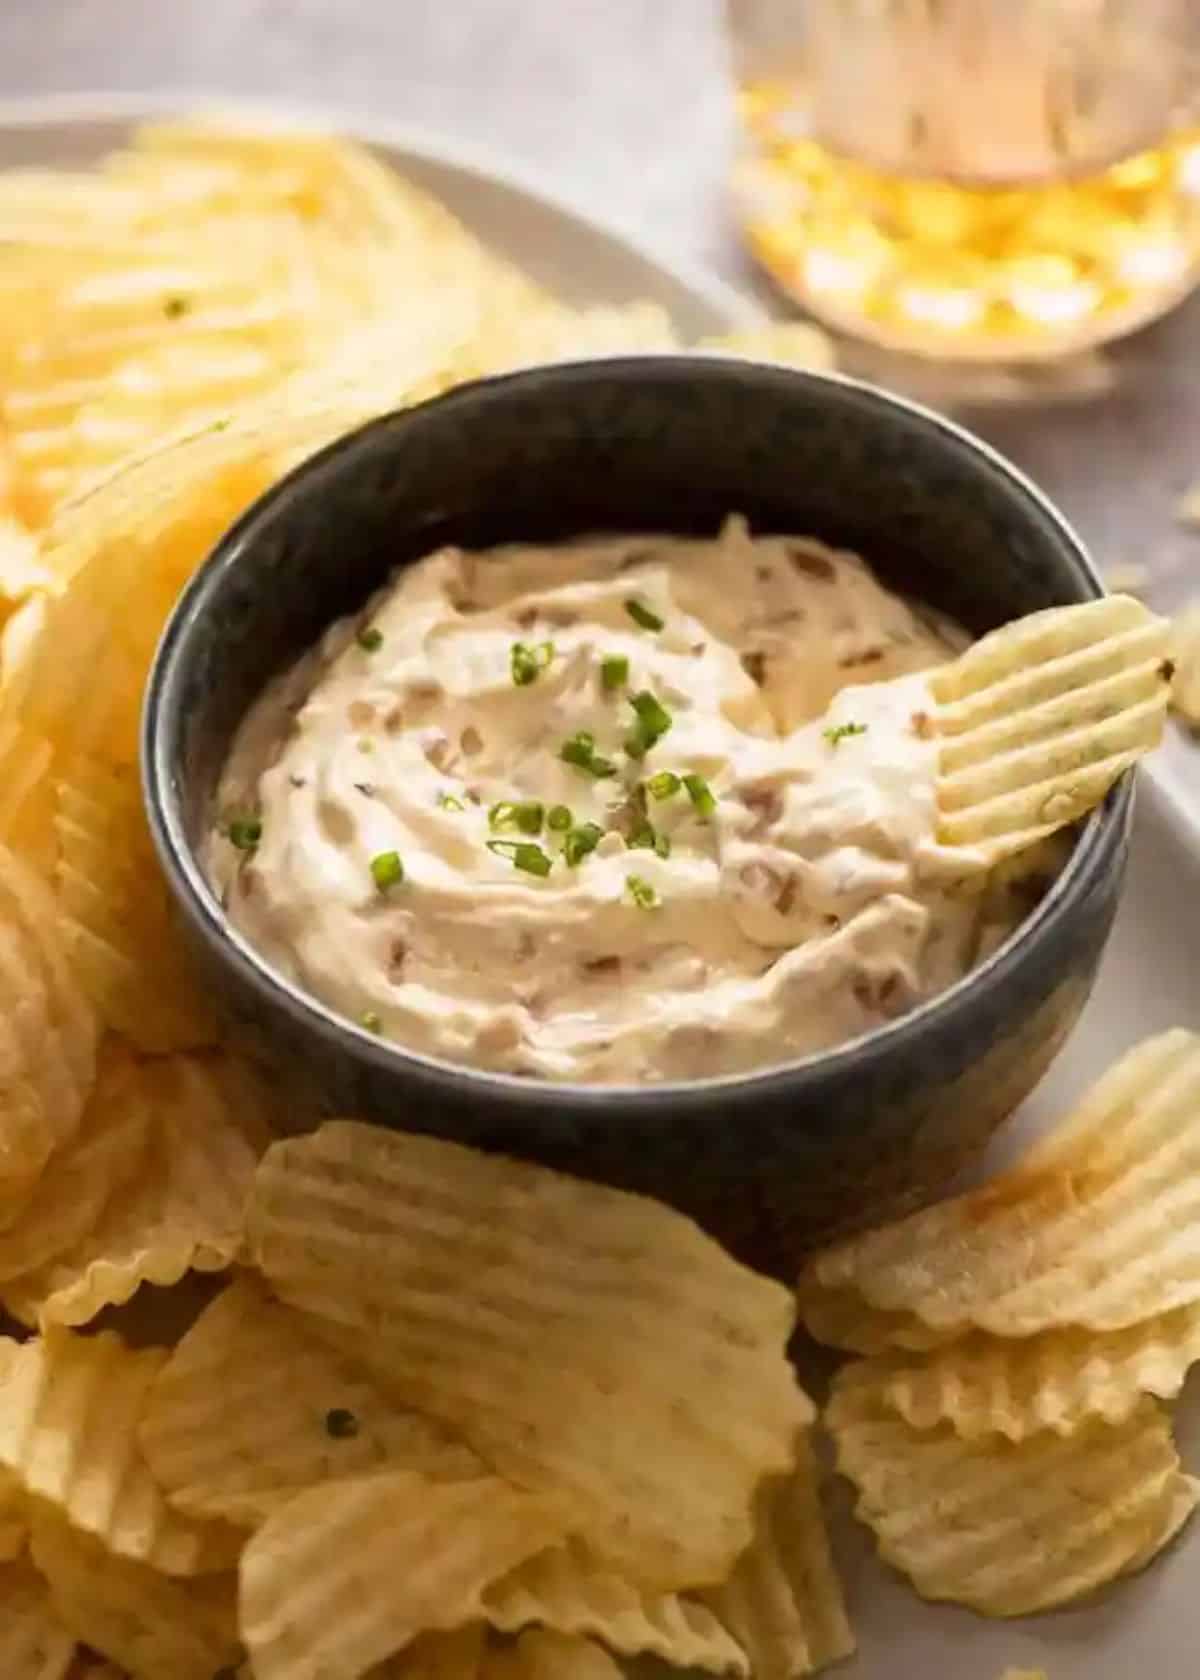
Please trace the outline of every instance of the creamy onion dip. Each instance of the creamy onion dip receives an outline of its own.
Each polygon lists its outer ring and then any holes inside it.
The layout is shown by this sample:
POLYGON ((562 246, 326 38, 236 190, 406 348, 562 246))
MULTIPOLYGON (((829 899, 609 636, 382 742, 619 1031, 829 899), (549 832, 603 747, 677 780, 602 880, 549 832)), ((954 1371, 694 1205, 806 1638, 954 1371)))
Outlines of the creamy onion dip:
POLYGON ((967 644, 957 627, 883 589, 860 559, 803 538, 754 535, 734 516, 714 540, 632 535, 471 553, 448 548, 400 570, 357 618, 340 622, 260 699, 243 724, 222 779, 207 861, 232 923, 282 974, 353 1021, 393 1042, 455 1062, 558 1081, 643 1082, 730 1074, 837 1045, 903 1013, 963 975, 1027 913, 1028 891, 983 883, 977 860, 935 842, 935 754, 927 673, 967 644))

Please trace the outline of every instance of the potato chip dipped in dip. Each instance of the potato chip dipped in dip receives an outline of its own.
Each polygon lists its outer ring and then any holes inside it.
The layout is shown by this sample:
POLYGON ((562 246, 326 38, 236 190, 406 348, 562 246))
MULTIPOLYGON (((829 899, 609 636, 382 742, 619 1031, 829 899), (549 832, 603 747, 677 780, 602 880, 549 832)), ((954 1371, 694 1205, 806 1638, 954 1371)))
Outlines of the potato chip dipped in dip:
POLYGON ((960 978, 1027 913, 1032 877, 997 885, 985 850, 939 840, 937 702, 930 679, 969 643, 957 627, 885 590, 859 558, 798 537, 754 536, 734 517, 714 540, 639 535, 469 553, 447 548, 401 570, 354 621, 343 621, 263 696, 243 725, 221 783, 209 865, 233 923, 282 973, 368 1031, 453 1062, 554 1080, 633 1083, 730 1074, 838 1045, 902 1014, 960 978))

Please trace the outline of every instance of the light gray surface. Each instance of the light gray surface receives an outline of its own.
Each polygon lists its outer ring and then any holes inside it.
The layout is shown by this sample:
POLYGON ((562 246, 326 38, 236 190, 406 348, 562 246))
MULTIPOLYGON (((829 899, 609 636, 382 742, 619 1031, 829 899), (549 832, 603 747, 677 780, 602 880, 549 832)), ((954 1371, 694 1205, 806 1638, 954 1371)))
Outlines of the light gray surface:
MULTIPOLYGON (((661 249, 747 285, 750 276, 726 216, 723 183, 731 129, 720 0, 196 0, 0 0, 0 96, 72 90, 149 90, 253 95, 421 127, 494 150, 497 159, 531 167, 581 205, 643 230, 661 249)), ((957 410, 1045 484, 1080 526, 1103 564, 1134 560, 1152 567, 1155 604, 1171 608, 1200 588, 1200 539, 1182 532, 1172 516, 1177 497, 1200 470, 1200 303, 1200 299, 1063 385, 1068 392, 1033 404, 957 404, 957 410)), ((883 377, 937 400, 946 394, 928 371, 891 362, 883 377)))

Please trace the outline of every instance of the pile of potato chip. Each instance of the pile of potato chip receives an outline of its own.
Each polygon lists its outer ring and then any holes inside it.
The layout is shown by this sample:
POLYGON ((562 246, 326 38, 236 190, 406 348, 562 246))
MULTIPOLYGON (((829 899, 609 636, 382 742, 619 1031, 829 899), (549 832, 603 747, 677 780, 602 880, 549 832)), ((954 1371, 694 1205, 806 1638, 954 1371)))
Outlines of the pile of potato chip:
POLYGON ((983 1187, 819 1254, 804 1270, 798 1295, 802 1319, 816 1338, 866 1356, 839 1371, 825 1416, 841 1469, 858 1491, 858 1516, 875 1532, 881 1554, 929 1598, 953 1600, 992 1615, 1019 1615, 1068 1602, 1149 1562, 1185 1523, 1200 1497, 1200 1484, 1181 1469, 1166 1408, 1200 1354, 1200 1035, 1177 1028, 1142 1043, 1114 1065, 1059 1128, 1032 1148, 1017 1166, 983 1187))

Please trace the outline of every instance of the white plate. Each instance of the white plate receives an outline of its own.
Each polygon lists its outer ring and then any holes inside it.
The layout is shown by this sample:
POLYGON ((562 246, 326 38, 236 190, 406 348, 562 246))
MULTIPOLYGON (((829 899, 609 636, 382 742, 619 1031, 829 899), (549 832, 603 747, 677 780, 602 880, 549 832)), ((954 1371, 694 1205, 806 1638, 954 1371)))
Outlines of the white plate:
MULTIPOLYGON (((840 1486, 836 1542, 861 1647, 858 1659, 839 1672, 862 1680, 997 1680, 1005 1665, 1047 1668, 1050 1680, 1186 1680, 1200 1665, 1200 1517, 1171 1552, 1134 1581, 1120 1585, 1086 1608, 1013 1623, 989 1623, 967 1612, 926 1606, 874 1559, 868 1540, 846 1515, 846 1490, 840 1486)), ((1059 1112, 1123 1049, 1146 1033, 1177 1024, 1200 1026, 1200 834, 1184 800, 1190 765, 1177 746, 1169 776, 1141 779, 1130 879, 1097 987, 1082 1020, 1055 1067, 994 1148, 993 1165, 1059 1112)), ((348 121, 344 126, 375 144, 404 171, 440 197, 470 226, 573 302, 647 298, 665 305, 688 336, 712 332, 751 312, 743 299, 713 279, 690 275, 650 253, 642 242, 575 212, 546 191, 453 146, 348 121)), ((0 166, 84 164, 123 140, 133 120, 178 109, 178 100, 74 98, 0 107, 0 166)), ((1200 1379, 1180 1407, 1180 1435, 1187 1463, 1200 1470, 1200 1379)))

